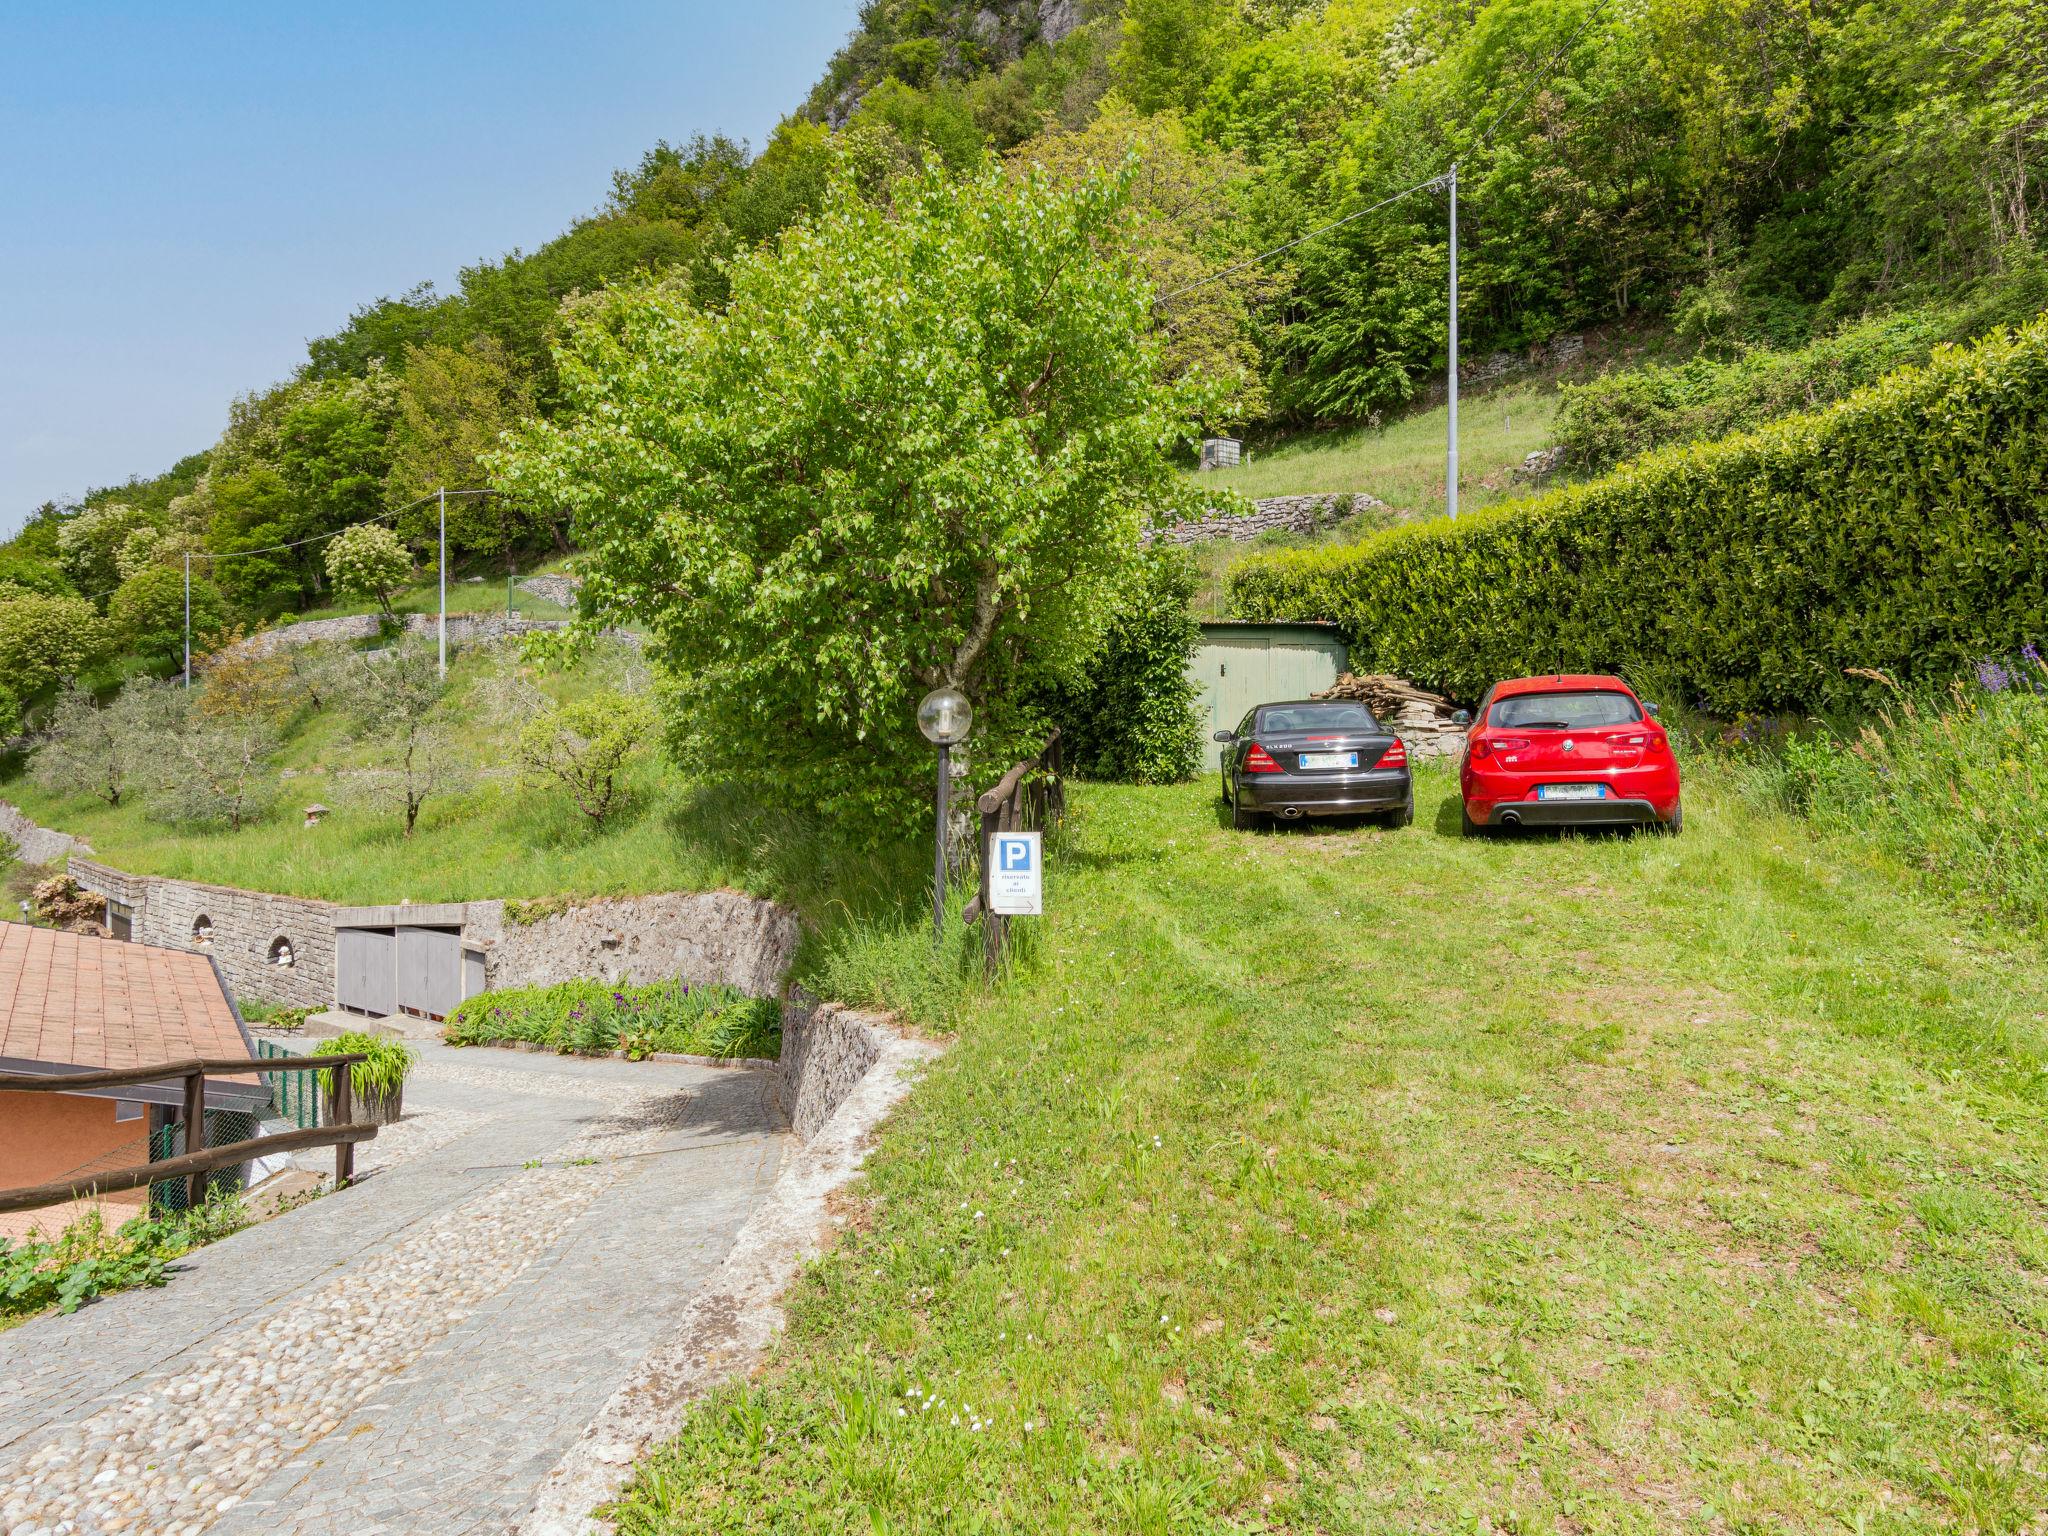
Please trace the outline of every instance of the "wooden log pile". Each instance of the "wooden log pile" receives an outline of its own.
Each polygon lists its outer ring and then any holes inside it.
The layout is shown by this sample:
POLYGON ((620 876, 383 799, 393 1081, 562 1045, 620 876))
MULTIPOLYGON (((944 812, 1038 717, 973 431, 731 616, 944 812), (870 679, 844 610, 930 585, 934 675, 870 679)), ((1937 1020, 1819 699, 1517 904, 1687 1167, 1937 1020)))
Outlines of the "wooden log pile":
POLYGON ((1402 739, 1412 758, 1454 757, 1463 751, 1463 729, 1450 720, 1456 706, 1449 700, 1398 677, 1382 674, 1355 675, 1346 671, 1331 688, 1312 695, 1318 699, 1350 699, 1365 702, 1379 720, 1402 739))

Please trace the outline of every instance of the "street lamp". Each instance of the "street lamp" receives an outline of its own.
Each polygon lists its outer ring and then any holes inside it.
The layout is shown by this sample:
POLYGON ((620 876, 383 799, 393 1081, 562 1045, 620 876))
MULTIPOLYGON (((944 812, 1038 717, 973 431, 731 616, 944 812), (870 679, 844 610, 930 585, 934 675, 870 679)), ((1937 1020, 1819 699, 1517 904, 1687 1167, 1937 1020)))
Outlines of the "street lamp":
POLYGON ((950 748, 968 736, 974 714, 967 698, 958 688, 947 685, 928 693, 917 708, 917 724, 922 734, 938 747, 937 822, 933 911, 935 944, 942 942, 948 871, 950 748))

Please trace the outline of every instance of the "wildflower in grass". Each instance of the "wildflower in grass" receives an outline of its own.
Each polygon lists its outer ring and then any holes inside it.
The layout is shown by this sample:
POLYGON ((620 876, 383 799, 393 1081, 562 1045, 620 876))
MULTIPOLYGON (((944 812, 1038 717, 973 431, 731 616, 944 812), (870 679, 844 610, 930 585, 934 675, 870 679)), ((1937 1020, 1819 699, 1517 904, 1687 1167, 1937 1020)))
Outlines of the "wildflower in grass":
POLYGON ((1994 661, 1987 660, 1977 663, 1976 672, 1979 681, 1986 691, 1996 694, 2006 691, 2011 683, 2011 675, 2005 667, 1994 661))

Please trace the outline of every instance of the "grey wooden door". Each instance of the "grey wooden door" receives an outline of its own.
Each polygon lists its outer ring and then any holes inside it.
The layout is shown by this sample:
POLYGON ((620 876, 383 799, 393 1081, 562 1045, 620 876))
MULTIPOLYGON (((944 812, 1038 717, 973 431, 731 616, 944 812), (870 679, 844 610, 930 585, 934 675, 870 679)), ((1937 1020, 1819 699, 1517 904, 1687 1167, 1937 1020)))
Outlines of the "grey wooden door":
POLYGON ((462 994, 465 999, 479 995, 487 989, 486 962, 484 951, 478 949, 464 948, 463 953, 463 977, 462 994))
POLYGON ((462 999, 462 949, 459 928, 400 927, 397 931, 398 1007, 403 1011, 437 1019, 446 1017, 462 999))
POLYGON ((342 1009, 383 1017, 397 1012, 394 930, 343 927, 336 930, 336 1002, 342 1009))

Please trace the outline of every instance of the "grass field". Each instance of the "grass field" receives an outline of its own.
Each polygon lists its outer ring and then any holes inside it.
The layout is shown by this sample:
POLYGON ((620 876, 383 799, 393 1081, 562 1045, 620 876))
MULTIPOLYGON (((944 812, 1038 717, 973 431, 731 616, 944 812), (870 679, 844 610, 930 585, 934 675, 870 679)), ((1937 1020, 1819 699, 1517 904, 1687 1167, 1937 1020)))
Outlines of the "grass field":
MULTIPOLYGON (((1228 486, 1251 498, 1318 492, 1369 492, 1405 514, 1420 517, 1440 515, 1445 509, 1447 410, 1440 406, 1399 417, 1380 429, 1363 428, 1301 436, 1264 450, 1254 444, 1252 462, 1203 476, 1203 483, 1228 486)), ((1548 446, 1559 400, 1554 388, 1532 384, 1506 386, 1462 401, 1460 415, 1460 509, 1473 510, 1528 489, 1508 474, 1532 451, 1548 446)))
POLYGON ((792 1296, 790 1334, 768 1371, 693 1410, 680 1441, 644 1464, 622 1514, 627 1532, 1898 1532, 2035 1530, 2048 1499, 2047 1228, 2048 973, 2036 944, 1971 924, 1880 865, 1741 792, 1728 772, 1691 761, 1685 836, 1461 841, 1447 774, 1420 777, 1417 825, 1399 833, 1334 826, 1245 836, 1224 829, 1211 786, 1080 791, 1031 950, 997 991, 917 1013, 955 1040, 881 1137, 836 1249, 792 1296))
MULTIPOLYGON (((99 858, 126 870, 352 903, 616 895, 729 886, 786 901, 808 914, 887 911, 915 883, 924 855, 837 857, 828 830, 789 807, 695 786, 665 763, 657 742, 629 767, 626 802, 599 828, 578 812, 563 793, 521 785, 514 752, 517 722, 494 718, 487 702, 492 673, 515 663, 507 649, 456 650, 450 666, 452 725, 479 772, 466 790, 429 798, 410 839, 395 809, 351 802, 343 777, 365 754, 332 710, 306 714, 290 734, 276 765, 287 776, 275 810, 242 830, 173 827, 151 819, 138 795, 113 808, 88 796, 49 792, 18 767, 0 782, 0 795, 40 823, 83 836, 99 858), (335 808, 316 828, 303 827, 302 808, 318 802, 335 808)), ((590 667, 540 680, 556 696, 593 685, 596 673, 590 667)))

